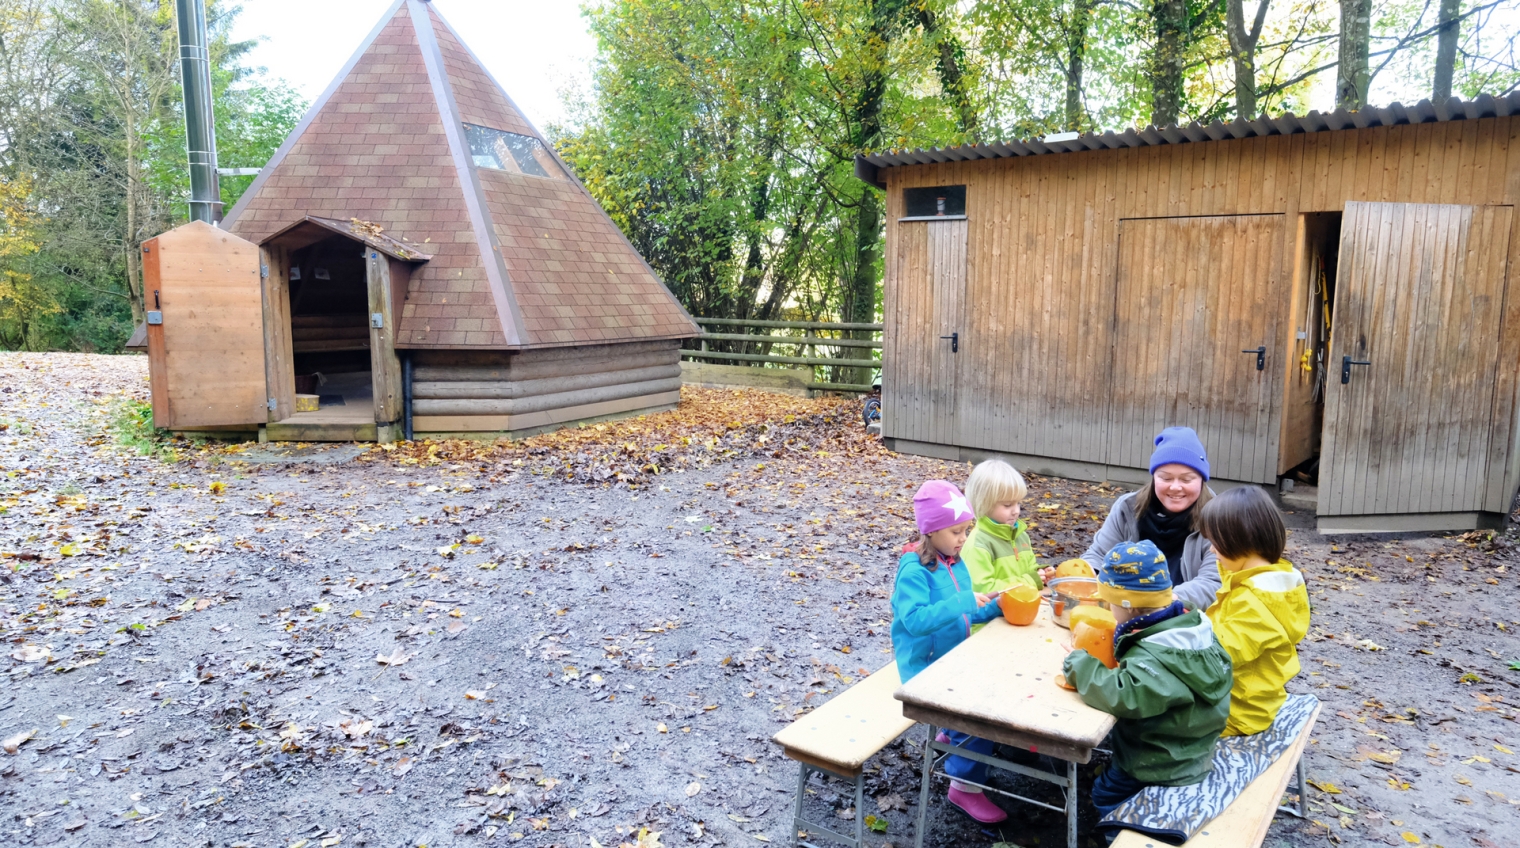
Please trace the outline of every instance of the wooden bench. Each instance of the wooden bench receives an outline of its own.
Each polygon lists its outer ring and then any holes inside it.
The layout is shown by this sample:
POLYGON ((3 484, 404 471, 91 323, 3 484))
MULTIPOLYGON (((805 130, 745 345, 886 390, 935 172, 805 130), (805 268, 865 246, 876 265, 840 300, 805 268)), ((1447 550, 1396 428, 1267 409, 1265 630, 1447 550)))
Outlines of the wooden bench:
MULTIPOLYGON (((1267 769, 1246 787, 1224 811, 1184 844, 1183 848, 1258 848, 1263 842, 1276 812, 1283 811, 1302 818, 1305 807, 1305 778, 1302 758, 1315 725, 1320 707, 1316 709, 1292 746, 1267 769), (1280 806, 1282 796, 1295 776, 1298 800, 1297 810, 1280 806)), ((1169 848, 1170 844, 1154 837, 1124 829, 1112 844, 1111 848, 1169 848)))
MULTIPOLYGON (((854 848, 865 848, 864 771, 864 763, 916 723, 903 716, 902 705, 892 696, 901 683, 895 661, 797 720, 774 736, 773 741, 782 747, 785 755, 799 762, 800 770, 794 814, 794 834, 819 832, 854 848), (855 801, 854 837, 805 819, 803 813, 807 782, 812 772, 846 781, 853 785, 855 801)), ((794 844, 812 846, 797 835, 794 844)))

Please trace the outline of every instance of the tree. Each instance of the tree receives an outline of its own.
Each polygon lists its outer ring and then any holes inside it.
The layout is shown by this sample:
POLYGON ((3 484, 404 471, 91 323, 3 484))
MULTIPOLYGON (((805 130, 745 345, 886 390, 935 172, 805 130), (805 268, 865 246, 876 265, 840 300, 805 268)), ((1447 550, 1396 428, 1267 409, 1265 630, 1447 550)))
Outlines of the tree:
POLYGON ((1257 113, 1256 51, 1266 21, 1270 0, 1258 0, 1254 17, 1248 30, 1244 10, 1244 0, 1226 0, 1226 27, 1234 67, 1236 112, 1237 118, 1250 121, 1257 113))
POLYGON ((1369 64, 1372 0, 1340 0, 1341 17, 1335 98, 1335 104, 1338 109, 1359 110, 1366 105, 1371 76, 1369 64))
POLYGON ((1460 19, 1462 0, 1440 0, 1439 11, 1439 22, 1437 26, 1437 46, 1432 91, 1432 99, 1438 102, 1449 99, 1452 95, 1452 87, 1460 28, 1460 19))

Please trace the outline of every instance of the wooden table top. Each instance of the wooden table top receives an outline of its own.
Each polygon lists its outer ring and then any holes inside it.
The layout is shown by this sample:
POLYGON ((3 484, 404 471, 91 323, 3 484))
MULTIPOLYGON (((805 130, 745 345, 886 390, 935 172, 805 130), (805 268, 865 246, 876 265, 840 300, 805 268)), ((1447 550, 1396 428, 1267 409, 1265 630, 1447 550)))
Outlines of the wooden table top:
POLYGON ((1092 750, 1102 742, 1116 722, 1112 716, 1087 706, 1075 692, 1060 687, 1054 682, 1068 651, 1070 632, 1053 623, 1048 605, 1030 626, 1017 627, 997 618, 911 679, 894 693, 908 718, 1079 763, 1089 762, 1092 750))

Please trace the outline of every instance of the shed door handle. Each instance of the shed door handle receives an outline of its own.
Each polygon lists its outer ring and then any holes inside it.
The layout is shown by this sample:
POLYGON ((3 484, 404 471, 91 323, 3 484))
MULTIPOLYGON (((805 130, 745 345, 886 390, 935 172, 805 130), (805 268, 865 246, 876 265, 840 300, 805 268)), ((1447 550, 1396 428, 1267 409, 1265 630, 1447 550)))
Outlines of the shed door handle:
POLYGON ((1349 384, 1351 375, 1351 368, 1353 365, 1364 366, 1369 366, 1373 363, 1369 361, 1363 361, 1355 360, 1349 355, 1345 355, 1342 360, 1341 379, 1341 384, 1349 384))
POLYGON ((1252 353, 1256 354, 1256 370, 1261 371, 1265 370, 1265 358, 1267 350, 1266 346, 1262 345, 1257 348, 1244 350, 1241 352, 1251 354, 1252 353))
POLYGON ((947 339, 952 342, 951 347, 952 353, 958 353, 958 331, 948 336, 941 336, 940 339, 947 339))

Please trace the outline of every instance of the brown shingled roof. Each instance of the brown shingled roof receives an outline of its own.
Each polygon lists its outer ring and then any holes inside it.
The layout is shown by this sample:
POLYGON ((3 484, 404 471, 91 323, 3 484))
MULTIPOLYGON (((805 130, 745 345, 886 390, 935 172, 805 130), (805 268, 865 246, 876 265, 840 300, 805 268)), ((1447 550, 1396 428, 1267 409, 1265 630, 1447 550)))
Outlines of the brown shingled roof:
POLYGON ((690 337, 699 332, 690 317, 538 132, 431 5, 420 0, 397 0, 224 220, 225 229, 259 243, 309 217, 374 222, 389 236, 432 255, 413 271, 397 334, 399 348, 528 348, 690 337), (559 168, 546 177, 478 165, 465 134, 465 124, 536 138, 559 168))

